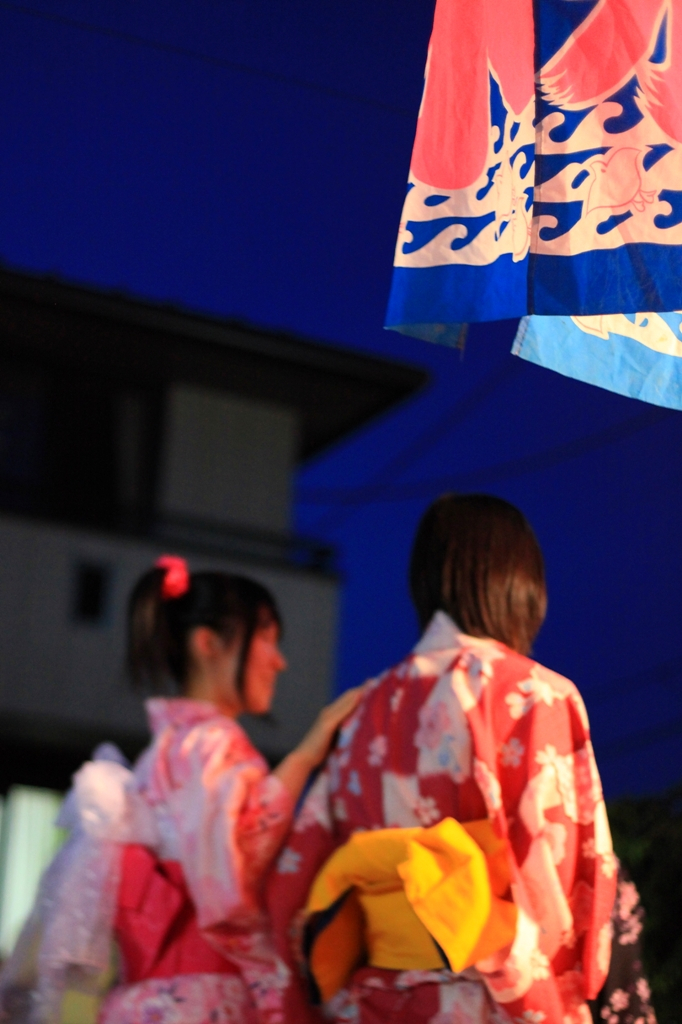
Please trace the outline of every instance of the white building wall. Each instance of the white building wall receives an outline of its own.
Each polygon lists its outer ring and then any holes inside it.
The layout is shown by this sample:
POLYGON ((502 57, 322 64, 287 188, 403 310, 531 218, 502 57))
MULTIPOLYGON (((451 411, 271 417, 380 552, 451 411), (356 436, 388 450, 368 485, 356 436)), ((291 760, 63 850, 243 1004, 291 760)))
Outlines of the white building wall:
MULTIPOLYGON (((139 576, 163 550, 152 543, 44 524, 4 514, 0 516, 0 716, 38 717, 88 730, 140 733, 146 729, 140 699, 130 691, 123 671, 125 612, 128 595, 139 576), (104 620, 99 625, 73 621, 73 590, 76 567, 84 563, 109 566, 111 583, 104 620)), ((282 646, 290 666, 281 677, 273 712, 277 724, 245 722, 258 745, 269 754, 280 755, 293 747, 329 696, 334 656, 337 585, 332 579, 300 570, 237 563, 221 557, 189 555, 191 569, 214 568, 250 575, 272 589, 282 610, 285 629, 282 646)))

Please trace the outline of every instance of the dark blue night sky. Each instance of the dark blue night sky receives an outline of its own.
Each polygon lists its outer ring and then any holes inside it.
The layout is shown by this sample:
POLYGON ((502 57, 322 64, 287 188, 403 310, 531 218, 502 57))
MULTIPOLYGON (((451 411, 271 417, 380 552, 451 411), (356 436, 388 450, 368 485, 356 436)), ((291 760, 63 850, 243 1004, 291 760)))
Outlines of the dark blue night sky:
POLYGON ((490 491, 519 504, 534 525, 546 555, 550 594, 549 615, 536 647, 537 658, 574 679, 585 695, 607 795, 655 790, 682 778, 682 631, 680 620, 682 569, 682 417, 556 375, 510 356, 514 322, 474 327, 463 355, 381 330, 408 167, 433 5, 414 0, 88 0, 37 0, 29 5, 0 1, 0 256, 8 265, 292 331, 311 338, 389 356, 429 368, 432 383, 420 396, 302 469, 297 480, 297 529, 337 545, 343 582, 337 682, 340 688, 360 681, 401 656, 417 636, 406 588, 406 564, 416 522, 430 500, 445 489, 490 491))

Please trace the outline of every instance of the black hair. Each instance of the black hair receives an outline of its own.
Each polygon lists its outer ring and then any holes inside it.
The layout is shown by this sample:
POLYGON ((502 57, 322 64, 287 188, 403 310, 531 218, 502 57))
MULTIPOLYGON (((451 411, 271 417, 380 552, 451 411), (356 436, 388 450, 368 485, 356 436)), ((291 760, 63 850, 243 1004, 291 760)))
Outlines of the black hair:
POLYGON ((545 617, 547 600, 542 553, 531 527, 521 512, 508 502, 494 496, 445 494, 436 500, 425 513, 419 525, 413 548, 410 569, 410 590, 423 629, 437 610, 442 609, 469 635, 496 639, 522 654, 528 653, 545 617))
POLYGON ((128 609, 127 667, 133 683, 136 687, 157 692, 166 691, 169 682, 173 683, 183 692, 187 682, 189 665, 188 639, 192 629, 202 626, 212 629, 229 644, 236 641, 240 644, 236 681, 238 692, 243 693, 245 665, 254 632, 260 627, 276 623, 281 630, 281 618, 275 599, 266 587, 248 578, 219 572, 197 572, 189 574, 189 587, 181 596, 169 598, 161 594, 167 570, 155 566, 142 576, 131 593, 128 609))

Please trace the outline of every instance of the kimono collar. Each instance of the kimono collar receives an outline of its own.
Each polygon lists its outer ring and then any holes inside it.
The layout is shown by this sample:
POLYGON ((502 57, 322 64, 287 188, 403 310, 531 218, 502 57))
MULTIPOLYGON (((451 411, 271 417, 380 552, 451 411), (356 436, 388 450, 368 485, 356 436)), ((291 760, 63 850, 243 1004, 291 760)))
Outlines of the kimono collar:
POLYGON ((154 736, 168 726, 192 726, 218 717, 225 718, 214 704, 204 701, 185 698, 151 698, 144 703, 152 732, 154 736))
POLYGON ((466 646, 497 645, 496 641, 490 638, 473 637, 463 633, 454 621, 443 610, 437 610, 434 615, 421 638, 413 650, 414 654, 421 655, 440 650, 458 650, 466 646))

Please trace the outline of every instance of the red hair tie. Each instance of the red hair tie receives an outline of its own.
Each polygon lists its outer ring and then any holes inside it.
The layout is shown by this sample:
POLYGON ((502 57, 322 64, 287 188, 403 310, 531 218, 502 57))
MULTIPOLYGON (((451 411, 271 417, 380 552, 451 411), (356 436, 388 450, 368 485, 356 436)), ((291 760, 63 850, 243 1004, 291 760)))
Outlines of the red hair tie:
POLYGON ((155 561, 155 568, 164 569, 165 573, 161 588, 161 596, 163 600, 175 599, 184 595, 190 589, 190 574, 187 563, 183 558, 173 555, 163 555, 155 561))

